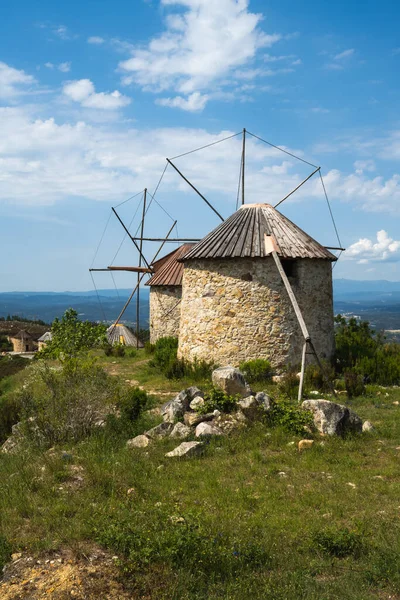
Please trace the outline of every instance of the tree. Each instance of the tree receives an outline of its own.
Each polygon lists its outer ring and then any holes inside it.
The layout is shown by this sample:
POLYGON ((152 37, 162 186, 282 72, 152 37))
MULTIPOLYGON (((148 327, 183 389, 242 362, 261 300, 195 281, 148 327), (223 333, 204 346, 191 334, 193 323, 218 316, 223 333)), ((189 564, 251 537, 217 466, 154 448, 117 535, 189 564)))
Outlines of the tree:
POLYGON ((100 345, 106 341, 106 325, 94 323, 87 321, 82 321, 78 319, 78 314, 73 308, 66 310, 60 321, 57 317, 51 326, 52 339, 41 352, 42 355, 57 358, 74 358, 80 353, 100 345))

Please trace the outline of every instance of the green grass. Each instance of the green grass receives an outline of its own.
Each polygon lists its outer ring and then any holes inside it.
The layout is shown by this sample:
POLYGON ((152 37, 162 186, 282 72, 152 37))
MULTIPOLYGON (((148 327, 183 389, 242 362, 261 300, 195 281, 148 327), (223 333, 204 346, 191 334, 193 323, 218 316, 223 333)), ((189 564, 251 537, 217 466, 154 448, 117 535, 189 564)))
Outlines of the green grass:
MULTIPOLYGON (((122 576, 134 598, 161 600, 243 600, 249 598, 280 600, 363 600, 400 597, 400 482, 399 478, 400 408, 392 403, 400 398, 400 390, 373 388, 370 397, 342 401, 376 425, 376 432, 346 439, 333 438, 316 441, 310 450, 299 453, 296 445, 300 437, 258 425, 228 437, 211 441, 202 457, 188 460, 167 459, 164 455, 178 443, 167 439, 142 450, 126 450, 124 434, 103 431, 73 447, 63 447, 44 453, 32 450, 20 456, 0 455, 0 538, 4 555, 23 550, 33 553, 64 546, 77 547, 81 541, 94 540, 119 556, 122 576), (83 483, 75 482, 71 468, 82 467, 83 483)), ((101 359, 110 371, 116 370, 123 379, 135 379, 149 389, 174 392, 185 387, 186 383, 169 381, 150 375, 140 353, 136 358, 101 359)), ((156 422, 145 414, 136 424, 134 433, 141 433, 156 422)))

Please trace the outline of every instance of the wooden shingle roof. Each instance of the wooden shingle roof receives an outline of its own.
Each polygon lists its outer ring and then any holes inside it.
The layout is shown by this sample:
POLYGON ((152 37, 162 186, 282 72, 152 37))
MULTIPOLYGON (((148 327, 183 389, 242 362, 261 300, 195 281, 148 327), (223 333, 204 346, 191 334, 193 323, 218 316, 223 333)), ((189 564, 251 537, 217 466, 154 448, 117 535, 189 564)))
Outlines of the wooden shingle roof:
POLYGON ((316 258, 336 261, 337 257, 330 252, 286 217, 269 204, 244 204, 240 209, 195 245, 179 260, 183 262, 190 259, 208 259, 250 257, 265 257, 269 254, 266 250, 264 241, 265 235, 272 236, 278 249, 278 255, 285 259, 308 258, 316 258))
POLYGON ((184 244, 176 250, 168 255, 168 260, 164 261, 160 266, 155 263, 152 266, 156 265, 156 272, 146 284, 149 286, 181 286, 184 266, 179 260, 193 248, 194 244, 184 244))

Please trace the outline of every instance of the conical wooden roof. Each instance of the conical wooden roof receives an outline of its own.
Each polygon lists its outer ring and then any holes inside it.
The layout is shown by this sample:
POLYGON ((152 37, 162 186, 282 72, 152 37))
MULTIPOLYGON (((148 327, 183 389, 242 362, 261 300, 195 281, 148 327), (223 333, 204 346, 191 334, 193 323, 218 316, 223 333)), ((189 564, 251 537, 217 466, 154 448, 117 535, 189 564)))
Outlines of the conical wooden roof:
POLYGON ((109 343, 113 345, 121 343, 126 346, 137 347, 141 348, 145 345, 139 340, 139 344, 137 344, 137 337, 124 325, 119 323, 116 325, 111 325, 107 330, 107 338, 109 343))
POLYGON ((146 284, 148 286, 182 286, 183 270, 183 264, 179 260, 195 245, 188 243, 181 246, 173 252, 167 255, 166 260, 161 259, 152 265, 153 269, 155 266, 155 273, 146 284), (160 261, 163 261, 160 266, 160 261))
POLYGON ((330 252, 286 217, 269 204, 245 204, 236 212, 199 242, 179 260, 184 261, 191 259, 205 259, 259 257, 265 257, 269 255, 268 249, 265 248, 265 235, 272 236, 280 257, 286 259, 309 258, 316 258, 336 261, 337 257, 330 252))

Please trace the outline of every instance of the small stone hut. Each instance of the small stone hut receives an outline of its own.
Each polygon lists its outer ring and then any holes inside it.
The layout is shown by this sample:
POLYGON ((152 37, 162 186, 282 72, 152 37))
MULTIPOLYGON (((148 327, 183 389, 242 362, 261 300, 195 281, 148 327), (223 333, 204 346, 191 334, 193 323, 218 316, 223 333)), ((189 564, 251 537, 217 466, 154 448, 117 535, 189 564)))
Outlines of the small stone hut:
POLYGON ((318 355, 322 358, 331 358, 334 348, 334 333, 332 279, 332 264, 336 257, 269 204, 246 204, 198 243, 182 257, 183 270, 181 311, 178 356, 192 362, 196 359, 223 365, 230 364, 236 366, 242 361, 260 358, 268 359, 275 368, 300 363, 304 340, 293 308, 276 265, 264 241, 272 239, 295 294, 318 355))
POLYGON ((150 289, 150 339, 151 343, 155 343, 159 338, 167 336, 178 337, 179 333, 181 313, 182 281, 184 266, 179 260, 193 247, 193 244, 184 244, 152 265, 155 273, 146 284, 150 289))
POLYGON ((38 343, 38 349, 39 351, 46 347, 46 346, 52 339, 52 333, 49 331, 45 333, 40 337, 39 337, 37 341, 38 343))
POLYGON ((8 337, 13 346, 13 352, 19 353, 34 352, 37 347, 35 343, 34 339, 30 333, 25 330, 20 330, 18 333, 8 337))

